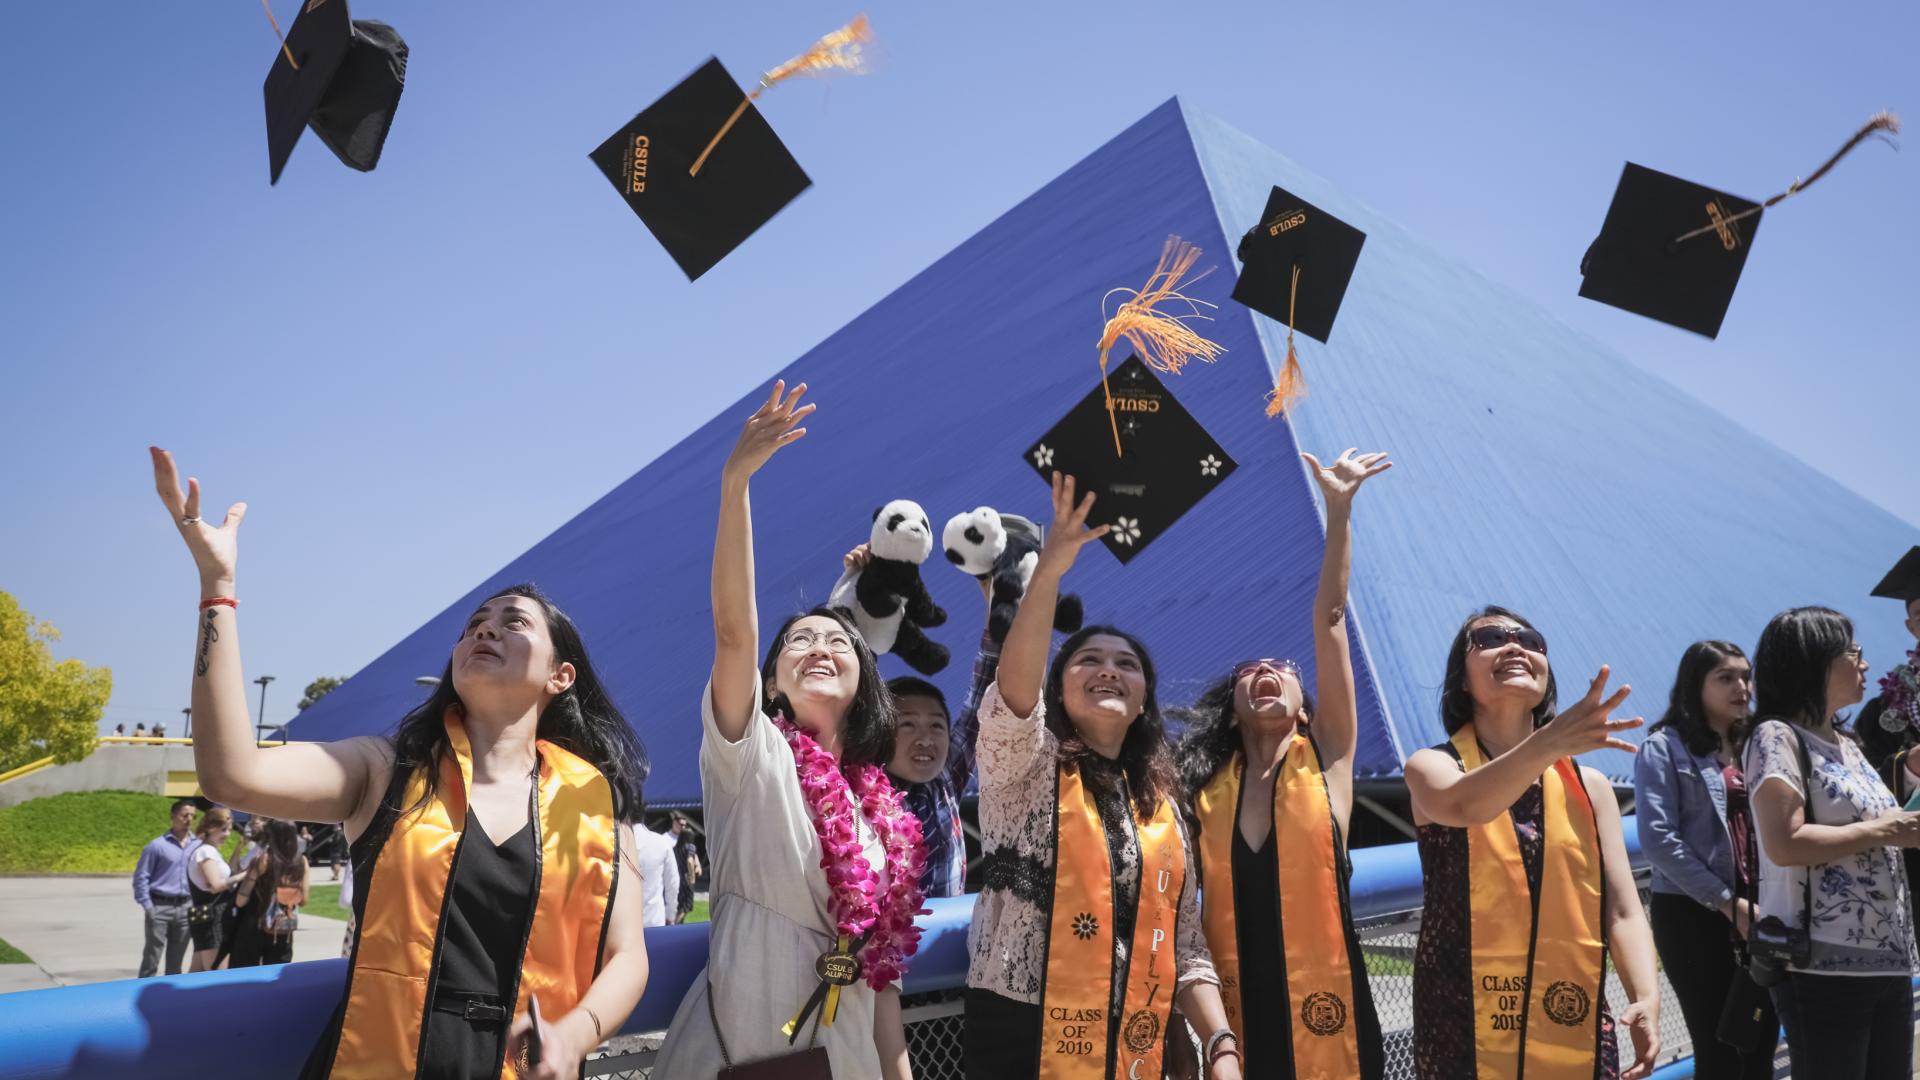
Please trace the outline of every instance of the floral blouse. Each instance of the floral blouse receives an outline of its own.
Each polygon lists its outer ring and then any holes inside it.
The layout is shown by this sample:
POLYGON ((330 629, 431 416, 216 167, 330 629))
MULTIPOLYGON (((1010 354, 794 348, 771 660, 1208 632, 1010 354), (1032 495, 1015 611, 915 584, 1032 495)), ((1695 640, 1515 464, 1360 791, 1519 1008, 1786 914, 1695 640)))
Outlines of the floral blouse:
MULTIPOLYGON (((1783 867, 1768 857, 1761 837, 1760 916, 1778 916, 1790 926, 1803 926, 1804 882, 1811 872, 1811 964, 1798 970, 1827 974, 1910 975, 1915 969, 1915 941, 1904 866, 1898 848, 1882 846, 1811 867, 1783 867)), ((1811 817, 1817 825, 1840 825, 1875 818, 1898 807, 1894 797, 1853 739, 1844 735, 1835 743, 1802 728, 1812 773, 1811 817)), ((1784 721, 1768 720, 1758 726, 1745 753, 1745 773, 1755 799, 1767 783, 1782 782, 1807 797, 1793 731, 1784 721)))

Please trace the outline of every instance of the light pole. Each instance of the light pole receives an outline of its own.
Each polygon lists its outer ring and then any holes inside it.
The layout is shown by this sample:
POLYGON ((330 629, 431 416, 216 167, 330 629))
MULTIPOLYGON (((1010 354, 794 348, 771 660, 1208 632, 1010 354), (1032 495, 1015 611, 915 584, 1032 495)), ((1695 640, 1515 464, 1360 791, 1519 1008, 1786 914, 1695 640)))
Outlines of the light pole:
POLYGON ((192 711, 190 707, 181 709, 184 719, 184 733, 185 737, 191 738, 191 717, 192 711))
POLYGON ((267 685, 276 680, 274 676, 264 675, 253 681, 261 687, 259 714, 259 720, 257 724, 257 730, 263 736, 267 726, 265 722, 264 705, 265 696, 267 685))

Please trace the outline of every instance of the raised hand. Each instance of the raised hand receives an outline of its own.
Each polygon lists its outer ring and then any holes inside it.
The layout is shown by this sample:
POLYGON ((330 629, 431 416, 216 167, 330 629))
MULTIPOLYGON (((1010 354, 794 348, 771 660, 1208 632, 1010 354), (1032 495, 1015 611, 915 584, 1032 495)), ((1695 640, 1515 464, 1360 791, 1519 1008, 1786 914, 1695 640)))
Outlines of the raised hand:
POLYGON ((795 426, 816 408, 814 404, 798 405, 799 400, 808 388, 805 383, 797 384, 789 395, 783 380, 775 380, 768 400, 749 418, 725 466, 725 472, 743 479, 755 474, 778 450, 805 436, 806 428, 795 426))
POLYGON ((851 572, 863 571, 870 562, 872 558, 870 547, 866 542, 854 547, 843 556, 843 566, 846 571, 851 572))
POLYGON ((1105 524, 1089 529, 1085 523, 1095 500, 1095 494, 1090 492, 1075 506, 1075 479, 1070 476, 1064 477, 1057 471, 1051 474, 1053 517, 1038 558, 1036 573, 1043 567, 1058 575, 1070 568, 1085 545, 1106 535, 1112 526, 1105 524))
POLYGON ((201 494, 197 478, 189 478, 185 492, 181 491, 177 469, 169 452, 157 447, 150 447, 156 489, 187 545, 199 572, 204 590, 219 589, 221 594, 230 594, 234 582, 237 559, 237 531, 248 505, 240 501, 229 508, 221 524, 214 526, 200 519, 201 494))
POLYGON ((1356 448, 1349 448, 1330 465, 1323 465, 1313 454, 1304 452, 1299 456, 1308 464, 1328 503, 1349 502, 1365 480, 1393 467, 1385 452, 1359 454, 1356 448))
POLYGON ((1634 752, 1635 745, 1618 738, 1617 734, 1644 725, 1643 717, 1613 720, 1609 714, 1631 694, 1631 687, 1625 684, 1610 696, 1604 696, 1611 669, 1603 664, 1590 686, 1589 691, 1573 706, 1559 714, 1541 729, 1556 750, 1556 756, 1568 756, 1608 748, 1634 752))

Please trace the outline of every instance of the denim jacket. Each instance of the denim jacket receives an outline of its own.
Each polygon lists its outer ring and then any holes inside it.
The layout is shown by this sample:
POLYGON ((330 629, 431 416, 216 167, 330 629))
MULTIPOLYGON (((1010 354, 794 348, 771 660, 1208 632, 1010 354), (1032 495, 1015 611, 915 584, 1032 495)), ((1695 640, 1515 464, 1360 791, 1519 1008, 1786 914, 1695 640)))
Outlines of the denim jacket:
POLYGON ((1727 825, 1726 785, 1719 762, 1710 755, 1697 756, 1689 750, 1679 732, 1665 726, 1646 737, 1635 757, 1636 812, 1641 849, 1652 866, 1650 889, 1655 892, 1685 895, 1708 907, 1717 908, 1731 898, 1735 874, 1731 839, 1727 825))

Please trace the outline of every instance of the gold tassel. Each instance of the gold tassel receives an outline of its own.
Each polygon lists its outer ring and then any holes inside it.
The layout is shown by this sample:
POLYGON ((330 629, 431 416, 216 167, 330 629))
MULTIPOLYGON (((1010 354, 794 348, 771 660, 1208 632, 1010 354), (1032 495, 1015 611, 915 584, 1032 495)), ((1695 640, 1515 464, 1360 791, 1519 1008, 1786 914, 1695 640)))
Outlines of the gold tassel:
POLYGON ((1276 378, 1274 387, 1267 397, 1266 416, 1271 419, 1285 414, 1290 408, 1307 394, 1303 372, 1295 349, 1293 324, 1301 267, 1296 264, 1292 269, 1288 324, 1287 355, 1283 369, 1276 378))
MULTIPOLYGON (((1891 135, 1901 131, 1899 118, 1889 111, 1883 110, 1872 117, 1837 151, 1804 180, 1797 179, 1784 191, 1745 211, 1722 218, 1705 226, 1682 234, 1672 242, 1676 244, 1707 233, 1716 232, 1733 223, 1755 215, 1806 189, 1822 177, 1859 144, 1876 134, 1891 135)), ((1890 139, 1884 139, 1891 145, 1898 146, 1890 139)))
POLYGON ((1123 456, 1107 374, 1110 350, 1124 337, 1144 362, 1157 371, 1176 374, 1193 358, 1211 363, 1226 349, 1195 332, 1183 319, 1211 318, 1200 313, 1201 306, 1212 308, 1217 306, 1180 293, 1181 286, 1204 278, 1212 269, 1187 277, 1202 250, 1176 236, 1169 235, 1153 274, 1140 290, 1117 288, 1109 291, 1104 299, 1118 293, 1132 294, 1106 322, 1098 345, 1103 387, 1118 456, 1123 456), (1169 301, 1185 303, 1192 310, 1177 316, 1154 310, 1156 306, 1169 301))
POLYGON ((809 50, 763 74, 756 89, 744 98, 690 167, 689 176, 697 175, 716 145, 732 129, 749 105, 777 83, 796 76, 824 76, 838 71, 859 74, 866 70, 861 46, 872 40, 868 17, 862 13, 845 26, 824 36, 809 50))

